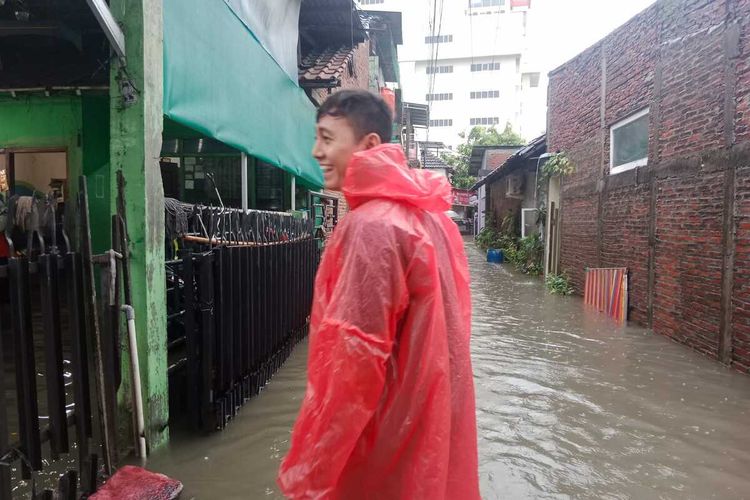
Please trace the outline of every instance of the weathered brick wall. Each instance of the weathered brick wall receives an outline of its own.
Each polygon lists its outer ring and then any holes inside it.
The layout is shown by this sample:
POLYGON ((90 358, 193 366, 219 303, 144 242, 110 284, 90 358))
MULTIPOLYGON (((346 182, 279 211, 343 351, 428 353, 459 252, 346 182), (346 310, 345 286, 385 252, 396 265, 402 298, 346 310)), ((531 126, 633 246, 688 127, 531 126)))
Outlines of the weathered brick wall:
MULTIPOLYGON (((741 24, 740 51, 740 56, 737 63, 737 78, 735 129, 735 139, 737 142, 750 140, 750 25, 747 21, 741 24)), ((750 0, 742 0, 738 7, 738 11, 742 12, 746 12, 750 11, 750 0)))
POLYGON ((735 366, 750 373, 750 164, 746 163, 745 165, 737 169, 737 190, 735 211, 737 236, 736 240, 732 310, 733 314, 733 358, 735 366))
POLYGON ((565 196, 563 204, 561 226, 561 246, 560 267, 570 278, 573 285, 577 291, 583 290, 585 275, 583 270, 587 267, 597 267, 597 229, 598 197, 585 195, 580 197, 574 196, 565 196))
POLYGON ((566 152, 576 165, 577 172, 563 180, 561 268, 570 275, 577 290, 582 290, 585 267, 628 267, 630 271, 630 319, 714 357, 733 362, 737 369, 750 370, 750 258, 750 19, 750 0, 660 0, 603 40, 550 74, 548 150, 566 152), (645 108, 649 108, 650 131, 648 166, 609 176, 610 126, 645 108))
MULTIPOLYGON (((630 271, 630 319, 645 324, 648 320, 648 306, 647 301, 649 249, 649 228, 648 219, 650 203, 650 189, 648 185, 637 185, 613 189, 603 201, 601 220, 602 239, 608 243, 601 248, 601 267, 628 267, 630 271)), ((592 238, 597 237, 596 232, 592 238)))
POLYGON ((358 89, 369 90, 369 77, 370 73, 369 60, 370 44, 368 40, 363 43, 359 44, 354 54, 353 69, 353 74, 350 75, 348 71, 345 71, 342 77, 342 86, 336 90, 350 89, 358 89))
POLYGON ((654 311, 653 326, 655 331, 671 337, 711 356, 717 356, 721 305, 723 193, 723 173, 711 173, 700 171, 695 174, 684 174, 657 181, 656 217, 657 221, 655 271, 654 311))

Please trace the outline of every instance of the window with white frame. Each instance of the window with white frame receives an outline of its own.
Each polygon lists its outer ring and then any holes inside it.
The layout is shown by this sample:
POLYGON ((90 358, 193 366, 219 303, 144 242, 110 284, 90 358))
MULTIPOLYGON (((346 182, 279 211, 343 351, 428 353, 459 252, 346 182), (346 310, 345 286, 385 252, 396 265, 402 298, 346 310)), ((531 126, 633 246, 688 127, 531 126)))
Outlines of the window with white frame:
POLYGON ((471 72, 490 71, 496 71, 500 70, 501 66, 499 62, 495 62, 493 63, 481 63, 471 64, 471 72))
POLYGON ((635 114, 612 125, 610 129, 610 174, 615 174, 648 164, 649 120, 649 109, 647 108, 635 114))
POLYGON ((470 92, 470 99, 477 99, 500 98, 500 90, 491 90, 489 91, 474 91, 470 92))
POLYGON ((444 43, 448 43, 453 42, 453 35, 434 35, 430 36, 425 36, 425 44, 444 43))
POLYGON ((505 6, 505 0, 469 0, 469 4, 470 8, 477 8, 497 6, 505 6))
POLYGON ((429 122, 429 126, 432 127, 449 127, 453 125, 453 120, 451 119, 436 119, 434 120, 430 120, 429 122))
POLYGON ((487 125, 499 125, 499 117, 482 117, 480 118, 470 118, 470 126, 487 125))
POLYGON ((538 210, 534 208, 523 208, 522 211, 522 225, 521 229, 523 238, 539 233, 539 228, 537 224, 537 214, 538 210))
POLYGON ((436 93, 432 94, 426 94, 426 100, 429 101, 440 101, 453 100, 453 94, 451 93, 436 93))
POLYGON ((444 66, 426 66, 426 74, 434 74, 453 73, 453 65, 446 65, 444 66))

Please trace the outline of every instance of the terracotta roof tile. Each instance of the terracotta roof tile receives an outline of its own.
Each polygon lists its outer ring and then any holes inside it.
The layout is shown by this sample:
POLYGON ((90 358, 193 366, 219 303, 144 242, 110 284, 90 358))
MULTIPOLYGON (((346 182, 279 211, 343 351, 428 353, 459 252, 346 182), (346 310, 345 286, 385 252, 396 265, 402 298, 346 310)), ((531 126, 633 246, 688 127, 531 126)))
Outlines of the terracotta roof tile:
POLYGON ((304 57, 300 64, 299 71, 299 78, 300 82, 319 82, 334 83, 339 80, 346 70, 348 63, 353 60, 356 47, 351 47, 344 46, 340 47, 329 47, 313 51, 304 57))

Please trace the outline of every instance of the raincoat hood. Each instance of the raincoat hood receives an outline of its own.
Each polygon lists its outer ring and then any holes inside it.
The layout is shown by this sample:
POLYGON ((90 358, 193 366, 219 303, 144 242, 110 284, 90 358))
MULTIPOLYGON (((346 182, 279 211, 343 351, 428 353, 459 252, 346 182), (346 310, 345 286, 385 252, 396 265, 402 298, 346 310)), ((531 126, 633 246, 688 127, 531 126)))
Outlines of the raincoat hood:
POLYGON ((349 205, 353 209, 373 199, 388 199, 393 201, 406 203, 430 212, 444 212, 451 208, 451 187, 446 178, 438 173, 419 169, 410 169, 401 146, 396 144, 384 144, 355 154, 348 166, 343 191, 349 205))

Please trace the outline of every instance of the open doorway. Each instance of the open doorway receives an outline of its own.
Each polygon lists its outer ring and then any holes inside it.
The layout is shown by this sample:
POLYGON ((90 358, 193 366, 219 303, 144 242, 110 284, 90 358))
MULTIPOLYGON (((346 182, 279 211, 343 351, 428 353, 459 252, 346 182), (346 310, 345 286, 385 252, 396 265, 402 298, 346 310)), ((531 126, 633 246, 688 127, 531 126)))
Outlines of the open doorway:
POLYGON ((68 189, 68 173, 67 154, 64 149, 0 149, 0 260, 9 257, 11 252, 10 241, 14 242, 15 251, 24 250, 27 231, 40 230, 47 236, 55 236, 63 213, 68 189), (12 235, 9 240, 6 235, 12 235))
POLYGON ((0 164, 0 168, 5 171, 10 194, 22 196, 43 195, 51 194, 60 203, 64 202, 66 196, 68 175, 67 154, 65 150, 6 150, 4 157, 0 164))

